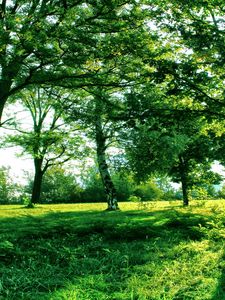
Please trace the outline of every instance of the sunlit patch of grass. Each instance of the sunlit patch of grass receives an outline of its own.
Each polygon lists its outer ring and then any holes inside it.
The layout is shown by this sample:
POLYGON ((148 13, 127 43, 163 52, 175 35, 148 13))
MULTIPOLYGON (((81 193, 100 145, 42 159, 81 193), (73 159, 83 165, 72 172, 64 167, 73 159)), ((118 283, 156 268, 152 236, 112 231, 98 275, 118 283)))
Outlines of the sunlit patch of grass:
POLYGON ((142 209, 135 203, 120 203, 121 211, 117 212, 105 212, 106 204, 39 205, 34 209, 28 210, 21 206, 0 206, 1 225, 0 230, 0 300, 24 300, 114 300, 180 300, 184 299, 203 300, 225 300, 225 255, 224 251, 225 241, 225 222, 224 203, 220 201, 207 201, 203 206, 193 202, 189 208, 183 208, 179 202, 154 202, 142 209))

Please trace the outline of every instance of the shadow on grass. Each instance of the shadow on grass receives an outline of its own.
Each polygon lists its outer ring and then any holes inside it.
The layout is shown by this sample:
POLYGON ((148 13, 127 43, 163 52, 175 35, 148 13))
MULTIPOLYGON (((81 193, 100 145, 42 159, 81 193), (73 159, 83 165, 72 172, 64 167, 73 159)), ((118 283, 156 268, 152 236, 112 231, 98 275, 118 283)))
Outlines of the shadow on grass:
POLYGON ((220 266, 221 276, 222 277, 218 278, 218 285, 215 291, 214 296, 210 299, 213 300, 225 300, 225 250, 224 248, 224 253, 220 260, 220 266))
POLYGON ((30 236, 50 238, 55 235, 73 234, 77 236, 83 237, 94 234, 101 234, 107 241, 121 240, 125 241, 140 240, 147 237, 157 237, 163 235, 165 232, 174 230, 186 239, 198 239, 202 237, 202 232, 198 230, 198 226, 204 226, 211 218, 191 213, 183 213, 172 210, 148 212, 144 211, 112 212, 97 212, 92 210, 81 212, 51 212, 47 214, 39 216, 28 215, 18 217, 1 219, 1 226, 0 233, 15 239, 24 239, 30 236))
MULTIPOLYGON (((1 218, 0 239, 0 267, 2 287, 0 299, 8 300, 19 299, 47 299, 88 299, 140 299, 129 296, 119 298, 118 293, 126 292, 126 281, 134 269, 153 261, 160 265, 163 259, 174 259, 171 254, 177 245, 188 240, 199 241, 205 238, 205 233, 203 229, 211 221, 211 217, 185 212, 179 212, 175 210, 163 210, 151 212, 141 211, 115 212, 98 212, 94 211, 68 212, 53 212, 39 216, 23 216, 16 218, 1 218), (65 294, 64 298, 56 294, 72 284, 79 287, 79 295, 72 297, 65 294)), ((215 300, 224 298, 212 298, 215 300)), ((223 277, 221 283, 225 281, 223 277)))
MULTIPOLYGON (((219 260, 218 265, 219 263, 218 267, 220 272, 220 276, 218 279, 218 284, 216 288, 215 292, 211 300, 225 300, 225 242, 224 238, 225 234, 225 214, 223 213, 220 217, 220 228, 222 232, 222 236, 218 239, 222 239, 223 254, 222 255, 219 260)), ((215 236, 216 240, 219 238, 217 237, 219 236, 215 236)), ((216 219, 217 217, 217 213, 215 213, 216 219)))

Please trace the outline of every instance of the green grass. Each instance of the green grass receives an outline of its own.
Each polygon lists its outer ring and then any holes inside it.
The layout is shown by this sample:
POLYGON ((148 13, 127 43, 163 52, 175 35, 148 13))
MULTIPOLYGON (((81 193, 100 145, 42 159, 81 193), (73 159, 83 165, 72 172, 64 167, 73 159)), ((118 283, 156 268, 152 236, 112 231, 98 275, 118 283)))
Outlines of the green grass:
POLYGON ((204 300, 221 300, 225 298, 225 203, 221 201, 192 202, 191 207, 183 208, 180 202, 154 202, 143 205, 132 203, 120 203, 121 212, 105 212, 105 204, 53 205, 41 205, 33 209, 25 209, 21 206, 0 206, 1 225, 0 230, 0 300, 18 300, 22 299, 33 300, 142 300, 150 299, 155 300, 179 300, 183 299, 204 300))

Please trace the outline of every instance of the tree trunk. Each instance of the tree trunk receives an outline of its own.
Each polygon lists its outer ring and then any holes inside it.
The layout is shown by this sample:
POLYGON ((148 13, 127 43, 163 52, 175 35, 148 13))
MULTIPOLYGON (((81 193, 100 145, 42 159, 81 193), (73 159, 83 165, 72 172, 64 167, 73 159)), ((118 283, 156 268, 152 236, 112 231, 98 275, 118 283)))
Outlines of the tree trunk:
POLYGON ((180 165, 179 163, 179 165, 180 175, 182 187, 183 200, 183 204, 184 206, 188 206, 189 204, 188 191, 188 187, 187 172, 185 162, 182 156, 179 156, 180 165))
POLYGON ((11 81, 9 80, 7 81, 2 79, 1 81, 0 79, 0 127, 2 123, 2 116, 5 105, 8 98, 9 93, 11 84, 11 81))
POLYGON ((5 102, 4 99, 0 98, 0 126, 2 126, 2 118, 3 110, 5 106, 5 102))
POLYGON ((34 159, 35 169, 35 173, 33 185, 32 192, 31 201, 29 205, 27 205, 32 207, 35 204, 40 202, 41 190, 43 175, 44 174, 41 168, 42 168, 42 159, 34 159))
MULTIPOLYGON (((106 161, 106 157, 105 153, 106 149, 106 139, 104 135, 102 125, 101 114, 97 110, 96 115, 95 131, 96 136, 97 156, 97 160, 100 174, 106 194, 108 206, 107 210, 119 210, 116 192, 116 190, 110 175, 107 162, 106 161)), ((97 103, 96 106, 98 105, 97 103)))

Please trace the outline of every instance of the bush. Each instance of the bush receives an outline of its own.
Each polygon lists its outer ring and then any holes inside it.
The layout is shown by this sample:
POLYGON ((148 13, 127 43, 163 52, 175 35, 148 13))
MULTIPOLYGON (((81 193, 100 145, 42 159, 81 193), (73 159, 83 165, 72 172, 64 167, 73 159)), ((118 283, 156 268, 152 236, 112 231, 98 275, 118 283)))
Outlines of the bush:
POLYGON ((134 195, 141 198, 142 201, 148 201, 152 200, 161 199, 163 196, 163 191, 157 186, 155 182, 151 181, 149 181, 147 182, 142 184, 137 187, 134 192, 134 195))
POLYGON ((96 170, 92 168, 89 171, 86 175, 86 177, 83 181, 84 189, 81 198, 82 196, 82 202, 105 202, 106 200, 106 198, 103 185, 100 176, 96 170))
MULTIPOLYGON (((103 184, 100 175, 97 170, 98 169, 92 168, 91 168, 86 176, 87 179, 84 180, 84 191, 82 195, 82 198, 84 202, 104 202, 106 201, 106 197, 103 184)), ((133 180, 131 176, 123 172, 119 173, 114 173, 112 176, 112 180, 115 186, 117 194, 117 197, 118 201, 128 201, 129 198, 132 194, 135 188, 135 185, 133 180)))
POLYGON ((225 186, 224 184, 218 192, 218 197, 221 198, 225 199, 225 186))
MULTIPOLYGON (((73 203, 81 201, 81 195, 83 191, 81 187, 77 183, 75 178, 73 174, 67 172, 60 166, 54 166, 49 168, 45 174, 43 178, 40 202, 43 203, 73 203)), ((29 179, 29 183, 27 187, 26 192, 31 193, 32 187, 32 181, 33 180, 29 179)))
POLYGON ((209 197, 208 193, 206 189, 202 187, 196 187, 192 189, 190 195, 191 193, 191 197, 194 199, 200 200, 201 199, 208 199, 209 197))
POLYGON ((130 196, 134 194, 134 189, 135 191, 136 186, 133 179, 131 175, 127 174, 128 173, 120 172, 122 173, 117 173, 112 176, 113 177, 113 181, 115 185, 117 191, 117 195, 118 201, 129 201, 130 196))
POLYGON ((137 196, 132 195, 132 197, 131 195, 128 199, 128 201, 138 203, 141 201, 141 198, 137 196))

